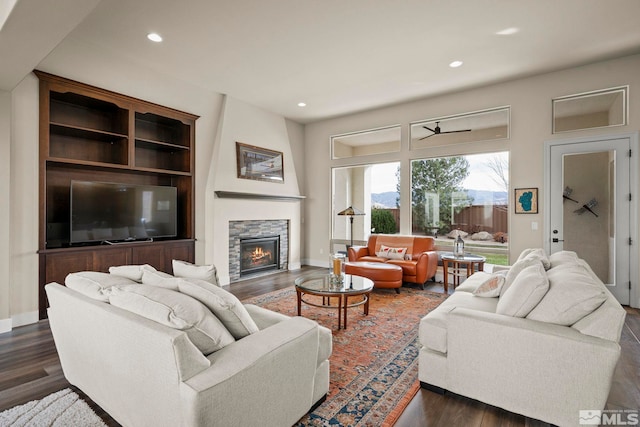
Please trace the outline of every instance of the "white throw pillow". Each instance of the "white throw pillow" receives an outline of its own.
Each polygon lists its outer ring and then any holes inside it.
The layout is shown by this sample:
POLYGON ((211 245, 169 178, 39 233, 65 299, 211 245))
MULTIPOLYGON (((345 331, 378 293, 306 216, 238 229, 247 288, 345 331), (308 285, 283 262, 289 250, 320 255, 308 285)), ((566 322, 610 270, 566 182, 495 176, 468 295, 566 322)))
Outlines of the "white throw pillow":
POLYGON ((259 330, 256 324, 247 311, 243 304, 234 295, 227 291, 206 281, 195 279, 178 279, 178 289, 179 291, 196 299, 202 303, 213 312, 213 313, 224 325, 234 337, 236 339, 240 339, 259 330))
POLYGON ((550 255, 551 268, 555 268, 564 265, 577 265, 579 258, 576 252, 572 251, 560 251, 550 255))
POLYGON ((148 285, 158 286, 168 288, 173 290, 177 290, 177 283, 171 281, 170 279, 176 279, 175 277, 167 273, 155 270, 150 270, 144 269, 143 271, 142 280, 141 278, 143 284, 148 285))
POLYGON ((187 262, 174 259, 172 262, 173 272, 176 277, 204 280, 217 286, 220 286, 216 267, 213 265, 197 265, 187 262))
POLYGON ((538 259, 544 266, 545 270, 549 270, 551 267, 551 263, 549 258, 544 249, 540 248, 529 248, 531 249, 526 249, 522 251, 519 257, 516 262, 525 259, 538 259))
POLYGON ((140 285, 119 287, 109 297, 111 304, 172 328, 185 331, 190 340, 203 354, 207 355, 224 347, 236 341, 216 316, 211 313, 202 303, 191 297, 182 293, 155 286, 140 284, 140 285))
POLYGON ((147 269, 147 270, 156 271, 154 267, 148 264, 142 265, 131 265, 113 266, 109 267, 109 273, 111 274, 120 276, 128 278, 137 282, 141 282, 144 270, 147 269))
POLYGON ((114 286, 127 285, 132 285, 137 283, 128 278, 101 272, 89 271, 69 273, 65 279, 65 285, 69 288, 81 293, 93 299, 105 302, 108 302, 114 286))
POLYGON ((407 251, 407 247, 389 247, 384 245, 380 245, 380 250, 376 254, 377 256, 390 259, 398 260, 402 260, 406 259, 407 251))
POLYGON ((566 326, 572 325, 598 308, 607 298, 604 288, 592 278, 590 274, 580 265, 568 266, 558 269, 551 269, 547 274, 550 286, 548 292, 536 307, 527 315, 529 319, 566 326))
POLYGON ((517 276, 513 282, 500 298, 496 308, 496 313, 516 317, 526 317, 542 299, 549 288, 549 281, 543 266, 538 260, 536 263, 523 269, 517 276))
POLYGON ((511 266, 508 270, 506 274, 505 284, 503 286, 500 293, 501 296, 504 295, 507 290, 511 285, 519 274, 526 268, 532 266, 538 265, 538 264, 542 265, 539 259, 533 258, 525 258, 525 259, 518 261, 511 266))
POLYGON ((478 297, 482 297, 491 298, 500 296, 500 292, 506 280, 505 275, 499 274, 494 274, 487 278, 473 291, 473 295, 478 297))

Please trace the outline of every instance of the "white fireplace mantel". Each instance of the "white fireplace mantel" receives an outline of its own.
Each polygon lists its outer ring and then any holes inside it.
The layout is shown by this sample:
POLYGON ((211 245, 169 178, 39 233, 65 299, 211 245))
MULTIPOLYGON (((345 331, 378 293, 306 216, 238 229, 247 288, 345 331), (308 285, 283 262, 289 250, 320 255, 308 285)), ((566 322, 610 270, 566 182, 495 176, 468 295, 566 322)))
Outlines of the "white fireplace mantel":
POLYGON ((307 196, 285 195, 276 195, 257 193, 236 192, 217 190, 214 192, 218 198, 225 198, 248 199, 263 199, 274 200, 291 201, 295 201, 304 200, 307 196))

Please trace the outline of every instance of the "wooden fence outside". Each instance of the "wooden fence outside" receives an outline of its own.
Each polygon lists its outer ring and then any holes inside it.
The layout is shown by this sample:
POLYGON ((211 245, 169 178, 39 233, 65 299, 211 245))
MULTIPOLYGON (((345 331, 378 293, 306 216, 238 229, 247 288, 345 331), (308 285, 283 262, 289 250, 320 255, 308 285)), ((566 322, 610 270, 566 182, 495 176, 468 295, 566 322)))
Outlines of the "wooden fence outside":
MULTIPOLYGON (((474 233, 484 231, 491 233, 502 232, 508 235, 508 205, 474 205, 463 208, 459 213, 454 215, 454 222, 452 225, 452 229, 460 229, 469 233, 474 233)), ((396 233, 399 233, 400 225, 400 208, 385 208, 380 210, 385 210, 391 213, 396 223, 396 233)), ((413 234, 424 234, 425 230, 419 227, 413 227, 413 234)))

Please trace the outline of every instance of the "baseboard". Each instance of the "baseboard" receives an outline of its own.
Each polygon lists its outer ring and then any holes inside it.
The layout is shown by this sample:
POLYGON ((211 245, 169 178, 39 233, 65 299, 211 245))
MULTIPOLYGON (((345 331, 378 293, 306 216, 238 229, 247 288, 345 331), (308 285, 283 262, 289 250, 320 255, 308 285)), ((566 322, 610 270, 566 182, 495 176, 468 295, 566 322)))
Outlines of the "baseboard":
POLYGON ((12 318, 0 319, 0 333, 10 332, 13 328, 36 323, 39 321, 39 311, 33 311, 11 316, 12 318))
POLYGON ((12 330, 12 325, 13 323, 11 318, 7 318, 9 319, 0 319, 0 334, 3 333, 8 332, 12 330))
POLYGON ((39 311, 33 311, 31 312, 27 312, 12 316, 13 328, 30 324, 38 323, 39 319, 39 311))
POLYGON ((420 386, 425 389, 435 393, 437 394, 444 395, 446 391, 446 389, 430 384, 420 381, 420 386))
POLYGON ((327 260, 320 260, 306 259, 302 260, 302 264, 305 265, 317 267, 329 268, 329 260, 327 257, 327 260))

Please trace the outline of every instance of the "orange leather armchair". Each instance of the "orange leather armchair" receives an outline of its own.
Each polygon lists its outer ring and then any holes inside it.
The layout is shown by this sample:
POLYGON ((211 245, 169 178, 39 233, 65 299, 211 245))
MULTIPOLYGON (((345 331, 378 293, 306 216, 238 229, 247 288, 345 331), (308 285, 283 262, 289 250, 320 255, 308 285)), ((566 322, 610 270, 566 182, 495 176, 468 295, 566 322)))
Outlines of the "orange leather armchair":
POLYGON ((379 262, 396 265, 401 267, 403 271, 403 282, 417 283, 424 287, 424 283, 435 276, 438 263, 438 255, 435 249, 435 241, 433 237, 423 236, 412 236, 373 234, 369 237, 367 246, 353 246, 348 248, 348 261, 379 262), (406 248, 406 254, 403 259, 395 259, 379 256, 380 250, 383 245, 387 247, 398 248, 406 248))

